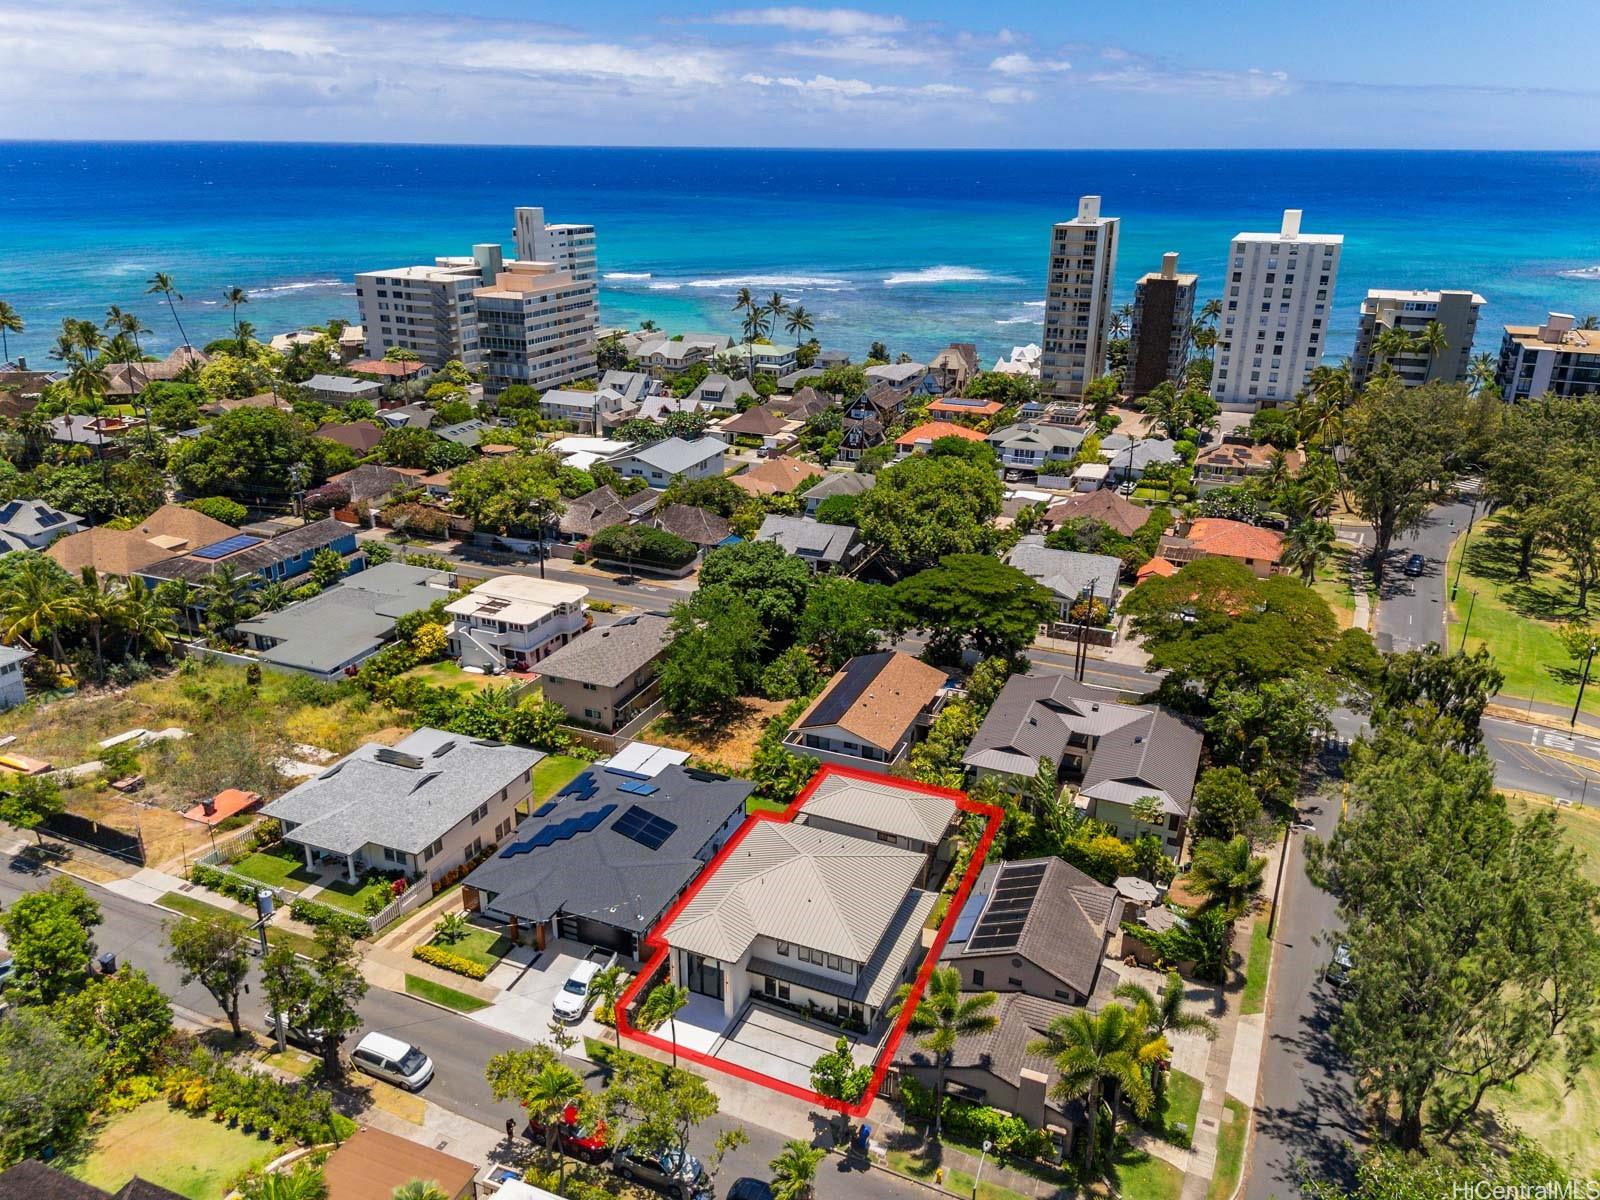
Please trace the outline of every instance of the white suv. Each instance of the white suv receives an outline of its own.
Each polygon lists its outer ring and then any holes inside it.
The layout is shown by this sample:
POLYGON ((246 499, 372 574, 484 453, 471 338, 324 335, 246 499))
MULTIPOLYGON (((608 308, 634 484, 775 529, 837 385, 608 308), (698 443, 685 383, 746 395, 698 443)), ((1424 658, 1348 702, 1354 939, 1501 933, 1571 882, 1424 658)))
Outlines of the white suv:
POLYGON ((385 1081, 411 1091, 417 1091, 433 1077, 434 1066, 429 1057, 418 1048, 400 1040, 381 1033, 374 1032, 364 1035, 352 1053, 352 1062, 357 1068, 385 1081))
POLYGON ((573 969, 560 990, 552 1000, 552 1008, 555 1015, 563 1023, 572 1024, 581 1020, 585 1014, 591 1001, 590 988, 595 976, 615 962, 615 954, 608 961, 601 961, 591 958, 578 963, 573 969))

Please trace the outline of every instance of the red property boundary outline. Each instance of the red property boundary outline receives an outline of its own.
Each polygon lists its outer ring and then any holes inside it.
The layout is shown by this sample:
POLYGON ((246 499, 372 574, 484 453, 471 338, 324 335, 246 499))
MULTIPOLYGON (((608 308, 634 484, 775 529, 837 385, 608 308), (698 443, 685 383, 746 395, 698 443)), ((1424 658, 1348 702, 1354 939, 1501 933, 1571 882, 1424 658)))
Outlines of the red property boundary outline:
POLYGON ((889 785, 953 800, 958 810, 985 816, 986 825, 929 950, 912 984, 911 1003, 902 1006, 877 1058, 867 1092, 852 1106, 814 1091, 695 1050, 677 1046, 677 1057, 774 1091, 856 1117, 865 1116, 877 1096, 916 1007, 1002 823, 1003 809, 970 799, 963 791, 938 787, 852 767, 825 765, 782 813, 764 811, 750 815, 645 938, 645 945, 655 951, 615 1004, 616 1025, 623 1037, 669 1054, 674 1048, 671 1040, 634 1028, 627 1012, 647 983, 655 979, 671 953, 664 932, 755 826, 763 820, 789 824, 826 778, 841 777, 889 785))

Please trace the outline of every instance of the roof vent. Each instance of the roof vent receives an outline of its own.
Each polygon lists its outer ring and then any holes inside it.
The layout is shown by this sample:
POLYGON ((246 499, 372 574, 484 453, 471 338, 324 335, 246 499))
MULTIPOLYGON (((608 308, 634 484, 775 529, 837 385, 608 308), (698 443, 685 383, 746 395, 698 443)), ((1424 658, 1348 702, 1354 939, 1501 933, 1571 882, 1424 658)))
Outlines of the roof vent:
POLYGON ((456 743, 452 740, 440 744, 432 753, 430 756, 436 759, 442 757, 455 748, 456 743))
POLYGON ((1143 734, 1139 735, 1136 735, 1133 739, 1134 744, 1141 744, 1146 740, 1143 734))
POLYGON ((1092 702, 1090 706, 1091 712, 1097 712, 1100 710, 1100 706, 1098 702, 1092 702))
POLYGON ((376 761, 386 764, 414 770, 420 770, 424 763, 420 756, 388 747, 380 747, 374 754, 376 761))

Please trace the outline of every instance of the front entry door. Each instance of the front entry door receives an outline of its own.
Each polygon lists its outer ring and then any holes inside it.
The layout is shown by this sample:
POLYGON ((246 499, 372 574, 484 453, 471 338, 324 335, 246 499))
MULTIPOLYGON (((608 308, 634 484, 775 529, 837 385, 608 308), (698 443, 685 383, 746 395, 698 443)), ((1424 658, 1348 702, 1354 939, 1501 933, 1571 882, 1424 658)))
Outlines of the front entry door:
POLYGON ((685 954, 684 985, 692 992, 720 1000, 723 995, 723 972, 716 962, 695 954, 685 954))

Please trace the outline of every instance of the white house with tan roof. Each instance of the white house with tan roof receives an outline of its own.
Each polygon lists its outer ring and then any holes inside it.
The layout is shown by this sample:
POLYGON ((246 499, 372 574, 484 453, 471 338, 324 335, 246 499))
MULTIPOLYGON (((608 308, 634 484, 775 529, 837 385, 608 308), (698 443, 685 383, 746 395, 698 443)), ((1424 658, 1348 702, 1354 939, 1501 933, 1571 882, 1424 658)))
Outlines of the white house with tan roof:
POLYGON ((590 619, 584 605, 589 590, 583 586, 517 575, 503 575, 486 580, 468 595, 445 606, 452 619, 447 631, 450 654, 464 666, 488 670, 526 670, 585 630, 590 619))
POLYGON ((956 804, 946 794, 905 787, 887 776, 866 777, 848 772, 830 772, 824 775, 795 815, 796 822, 905 849, 927 856, 927 867, 922 882, 935 865, 947 865, 951 860, 954 844, 949 837, 959 814, 956 804))
POLYGON ((944 672, 898 651, 885 651, 856 657, 845 664, 794 723, 783 742, 791 750, 832 764, 877 770, 906 760, 919 729, 926 729, 942 705, 948 680, 944 672))

